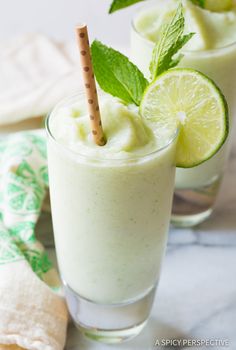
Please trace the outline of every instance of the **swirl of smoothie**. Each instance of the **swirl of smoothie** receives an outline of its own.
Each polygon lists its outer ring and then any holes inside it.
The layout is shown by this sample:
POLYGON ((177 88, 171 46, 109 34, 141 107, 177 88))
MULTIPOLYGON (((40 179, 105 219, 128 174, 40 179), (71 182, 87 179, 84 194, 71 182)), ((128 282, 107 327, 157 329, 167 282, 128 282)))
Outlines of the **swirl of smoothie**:
MULTIPOLYGON (((195 34, 185 47, 185 50, 193 51, 208 50, 221 48, 229 45, 236 41, 236 4, 234 3, 229 11, 216 12, 205 9, 195 5, 190 0, 183 0, 185 20, 185 33, 194 32, 195 34)), ((161 32, 161 28, 163 24, 168 22, 172 17, 177 8, 178 2, 174 0, 169 0, 165 1, 157 1, 154 6, 143 10, 136 18, 134 22, 134 25, 137 31, 142 34, 145 38, 154 43, 158 42, 161 32)))
POLYGON ((74 152, 78 152, 82 155, 89 156, 93 158, 112 159, 116 158, 120 159, 133 157, 148 154, 165 146, 167 142, 175 132, 175 130, 153 130, 153 125, 140 115, 139 111, 139 107, 133 104, 127 105, 120 100, 109 95, 104 94, 100 100, 100 107, 102 118, 104 132, 106 136, 107 142, 103 147, 99 147, 92 141, 89 118, 85 101, 77 101, 69 108, 63 107, 59 107, 57 112, 50 122, 50 127, 55 138, 61 143, 65 145, 74 152))

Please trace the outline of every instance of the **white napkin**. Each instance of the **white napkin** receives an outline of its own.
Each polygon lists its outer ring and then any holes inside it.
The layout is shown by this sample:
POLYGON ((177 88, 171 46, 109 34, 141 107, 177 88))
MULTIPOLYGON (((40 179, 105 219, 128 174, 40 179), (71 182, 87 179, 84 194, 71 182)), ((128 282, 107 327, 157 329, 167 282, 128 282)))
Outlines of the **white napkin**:
POLYGON ((58 101, 77 90, 80 86, 80 79, 79 56, 76 56, 76 45, 72 45, 72 50, 70 45, 62 45, 42 35, 34 34, 30 34, 13 40, 7 43, 0 43, 0 125, 15 123, 28 118, 44 115, 48 113, 55 105, 58 101))

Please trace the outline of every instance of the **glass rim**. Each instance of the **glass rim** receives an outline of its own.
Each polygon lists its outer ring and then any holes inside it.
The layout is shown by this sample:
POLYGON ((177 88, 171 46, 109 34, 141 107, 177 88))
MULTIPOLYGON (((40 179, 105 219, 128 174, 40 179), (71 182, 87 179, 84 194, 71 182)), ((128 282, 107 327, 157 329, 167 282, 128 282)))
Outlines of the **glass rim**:
MULTIPOLYGON (((145 160, 150 158, 155 155, 160 153, 166 149, 177 140, 179 133, 179 127, 177 127, 173 135, 169 138, 167 143, 163 146, 151 151, 149 153, 133 155, 129 157, 116 158, 100 157, 99 158, 94 155, 86 155, 80 152, 73 150, 58 140, 56 138, 53 134, 52 130, 50 128, 50 119, 60 106, 66 106, 66 102, 68 105, 71 100, 71 102, 75 99, 85 95, 84 90, 80 90, 74 94, 66 97, 56 104, 54 108, 47 115, 45 119, 45 127, 47 135, 54 143, 66 152, 76 156, 78 160, 80 159, 102 163, 111 162, 115 164, 122 163, 127 163, 128 161, 137 162, 141 160, 145 160)), ((97 147, 103 147, 102 145, 97 147)))
MULTIPOLYGON (((235 41, 225 46, 224 46, 217 48, 210 49, 204 50, 181 50, 182 53, 194 56, 198 56, 202 57, 207 56, 214 54, 218 54, 228 49, 230 49, 236 47, 236 39, 235 41)), ((152 46, 156 45, 154 44, 156 43, 146 37, 136 28, 135 21, 139 14, 141 14, 142 10, 149 7, 150 8, 155 7, 154 2, 153 0, 149 0, 146 5, 142 4, 132 17, 131 23, 131 27, 138 36, 139 36, 150 45, 152 46)))

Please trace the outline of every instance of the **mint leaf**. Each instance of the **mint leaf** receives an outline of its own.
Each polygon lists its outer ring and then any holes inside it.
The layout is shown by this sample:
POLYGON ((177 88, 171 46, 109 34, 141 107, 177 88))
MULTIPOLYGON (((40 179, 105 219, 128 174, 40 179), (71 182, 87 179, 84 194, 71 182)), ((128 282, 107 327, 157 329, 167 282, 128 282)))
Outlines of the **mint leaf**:
POLYGON ((144 91, 148 83, 143 74, 134 64, 130 62, 126 56, 115 50, 106 46, 100 42, 95 40, 92 44, 91 49, 94 72, 98 83, 102 90, 122 100, 127 103, 132 103, 139 105, 144 91))
POLYGON ((204 8, 205 4, 205 0, 190 0, 192 3, 201 7, 204 8))
POLYGON ((113 0, 113 1, 110 7, 109 12, 110 13, 112 13, 116 11, 127 7, 139 2, 140 2, 145 0, 113 0))
POLYGON ((173 56, 193 37, 194 33, 183 35, 184 27, 185 22, 183 12, 183 7, 181 3, 177 9, 175 14, 170 23, 162 27, 162 32, 161 37, 154 49, 152 59, 150 66, 150 70, 152 78, 153 79, 160 74, 165 71, 176 66, 179 62, 183 56, 179 55, 177 58, 173 59, 173 56))

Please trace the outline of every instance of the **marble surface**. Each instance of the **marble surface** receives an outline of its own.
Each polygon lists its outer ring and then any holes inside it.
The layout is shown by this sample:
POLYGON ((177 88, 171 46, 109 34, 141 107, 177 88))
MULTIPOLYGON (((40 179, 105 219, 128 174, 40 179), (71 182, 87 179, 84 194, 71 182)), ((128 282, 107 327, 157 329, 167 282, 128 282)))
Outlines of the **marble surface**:
MULTIPOLYGON (((181 230, 171 229, 166 257, 164 261, 161 279, 150 319, 144 331, 132 341, 117 345, 105 345, 86 340, 75 328, 71 323, 69 326, 66 350, 140 350, 163 349, 186 349, 186 346, 156 346, 157 342, 173 339, 206 340, 215 339, 226 340, 225 347, 215 346, 208 347, 203 345, 200 349, 236 349, 236 147, 233 147, 227 171, 214 213, 208 221, 193 229, 187 229, 181 230)), ((199 349, 195 346, 190 346, 191 349, 199 349)))

